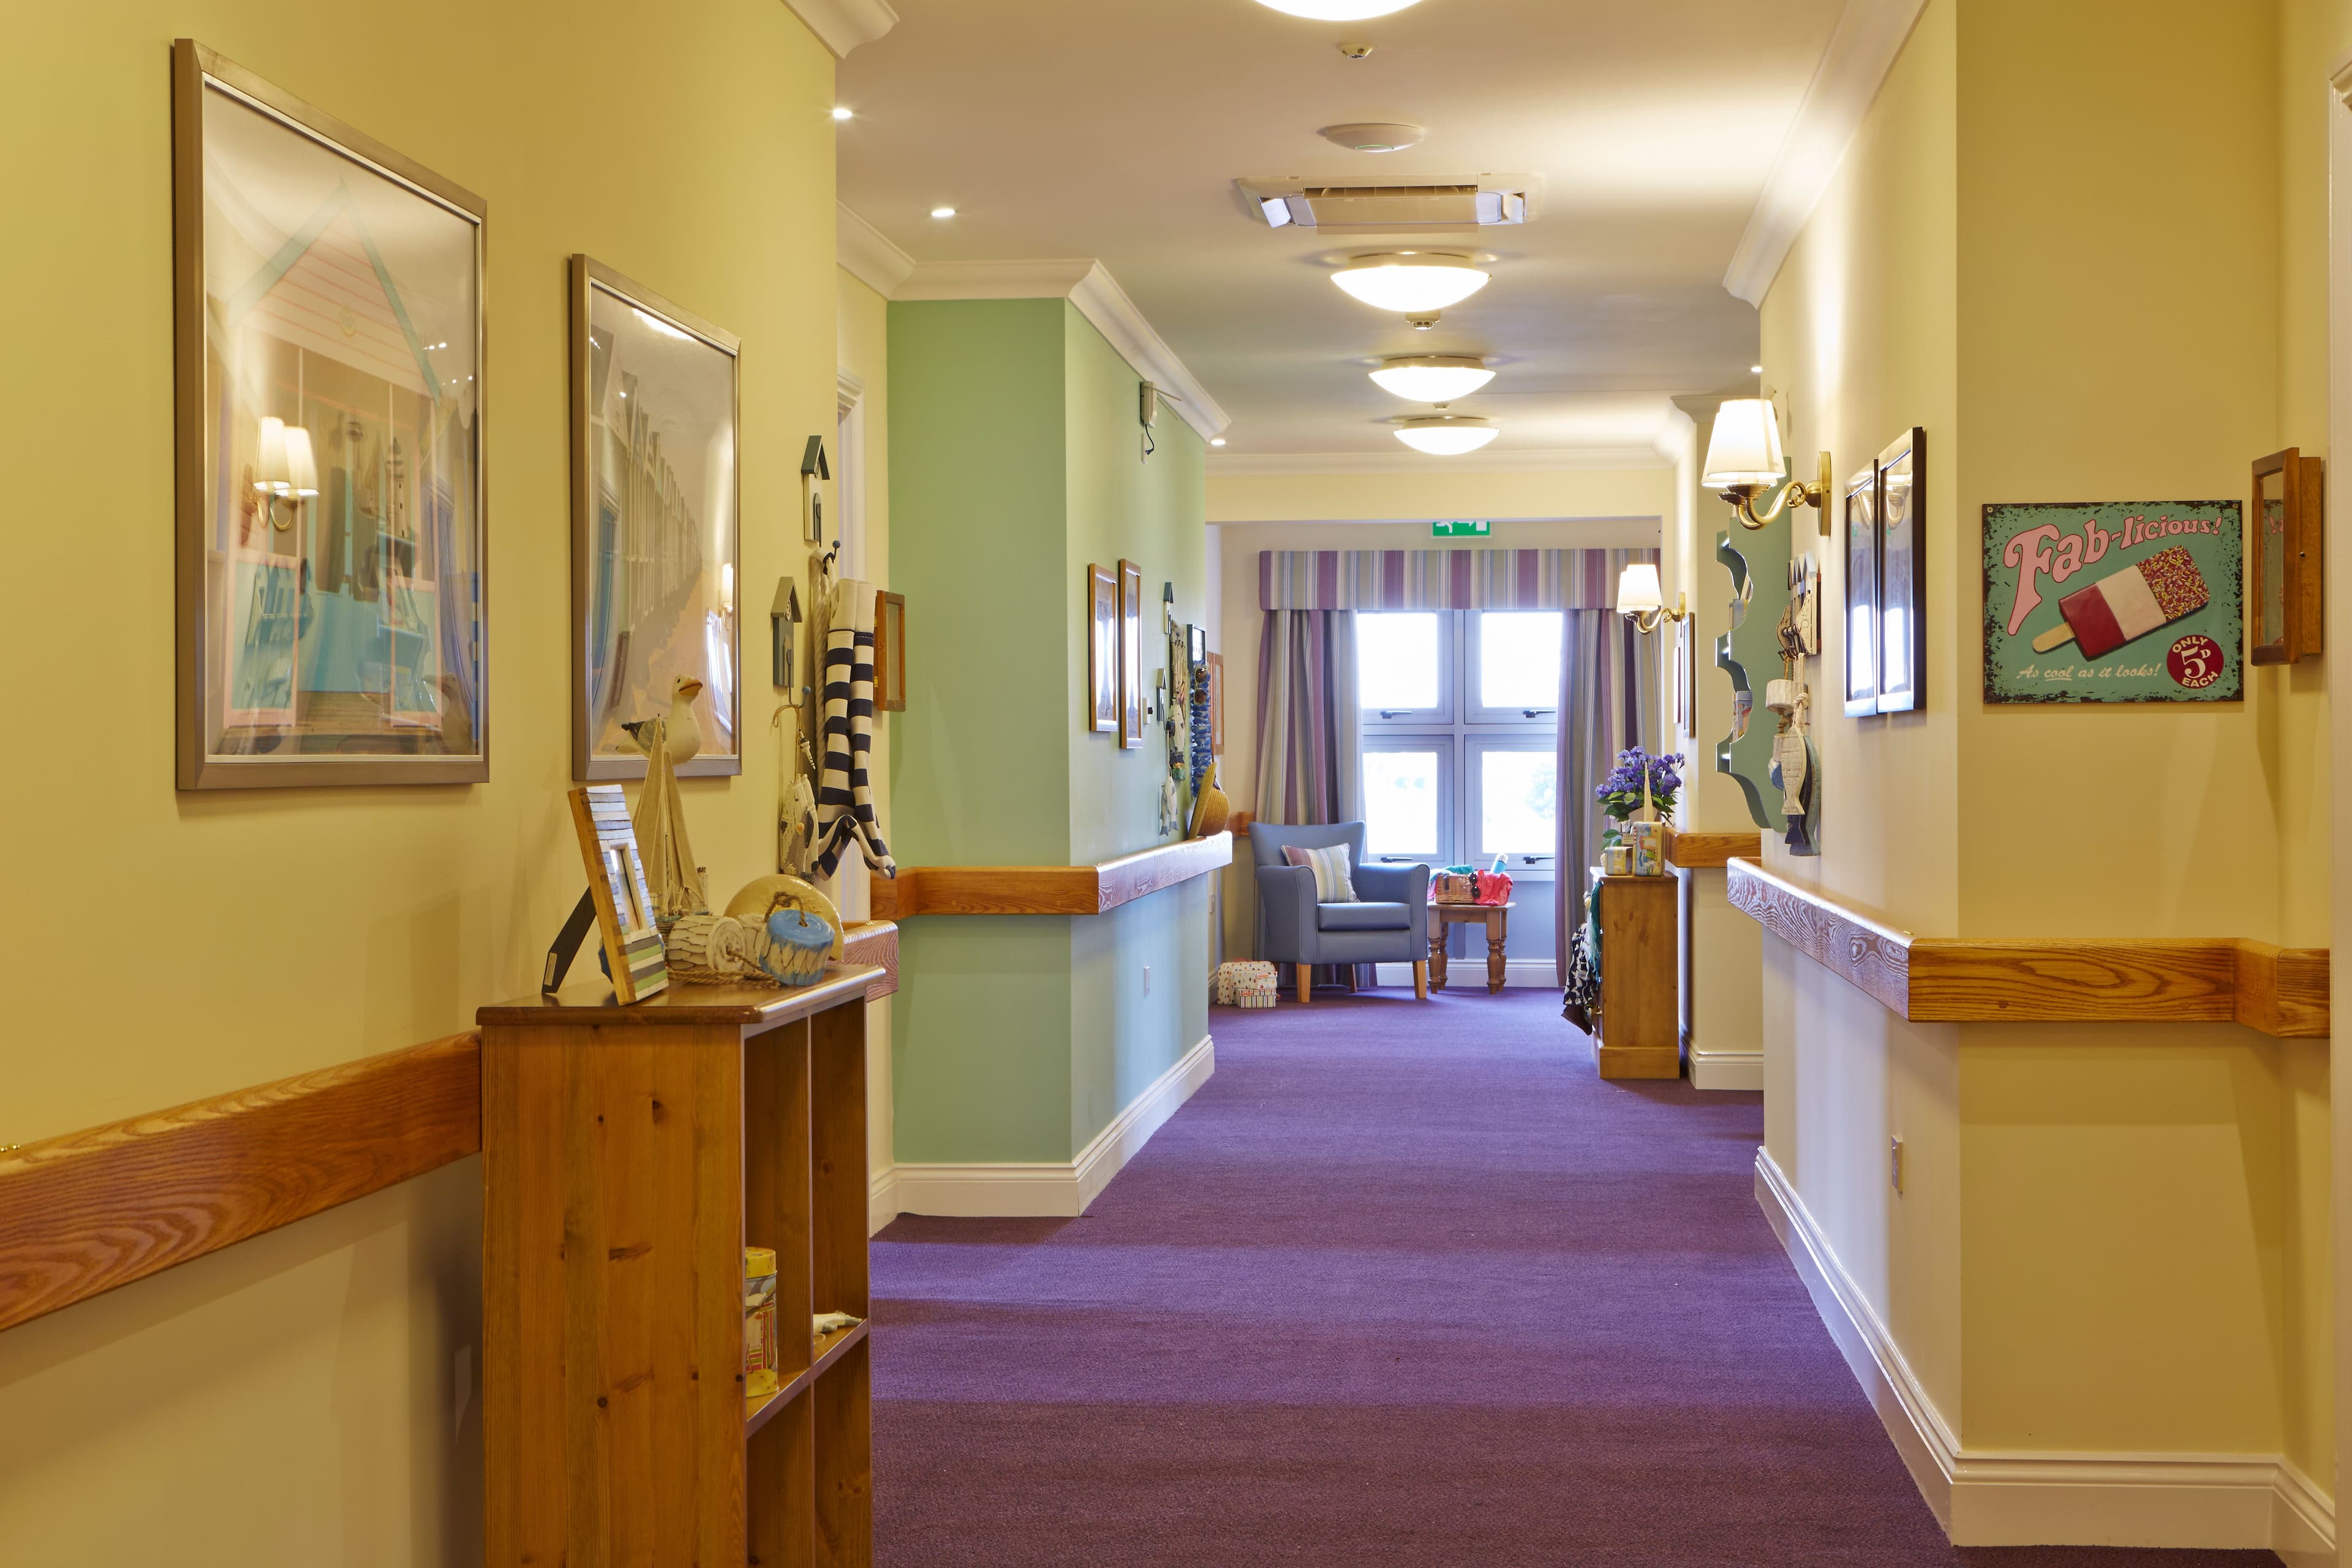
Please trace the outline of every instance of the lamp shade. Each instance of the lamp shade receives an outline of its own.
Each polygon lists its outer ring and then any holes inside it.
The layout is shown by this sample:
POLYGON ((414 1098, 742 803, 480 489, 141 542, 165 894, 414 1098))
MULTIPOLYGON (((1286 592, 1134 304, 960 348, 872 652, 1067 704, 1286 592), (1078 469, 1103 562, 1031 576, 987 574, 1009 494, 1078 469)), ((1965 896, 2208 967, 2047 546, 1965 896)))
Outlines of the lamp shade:
POLYGON ((1260 0, 1260 4, 1286 15, 1321 21, 1348 21, 1367 19, 1390 15, 1416 4, 1418 0, 1260 0))
POLYGON ((1644 563, 1628 563, 1622 570, 1617 594, 1617 609, 1622 616, 1659 611, 1664 608, 1661 581, 1656 564, 1644 563))
POLYGON ((260 421, 254 468, 254 487, 257 490, 280 495, 289 493, 287 432, 283 420, 266 416, 260 421))
POLYGON ((1332 276, 1336 284, 1357 300, 1380 309, 1413 313, 1441 310, 1479 291, 1489 280, 1491 274, 1473 265, 1466 255, 1439 252, 1391 252, 1358 257, 1332 276))
POLYGON ((1484 418, 1447 416, 1405 420, 1393 432, 1399 440, 1423 453, 1436 456, 1456 456, 1477 450, 1496 438, 1500 430, 1484 418))
POLYGON ((1483 361, 1472 356, 1426 355, 1393 357, 1384 362, 1381 367, 1370 373, 1371 379, 1382 389, 1401 398, 1419 402, 1444 404, 1474 393, 1494 379, 1495 372, 1486 367, 1483 361))
POLYGON ((1777 417, 1769 402, 1762 399, 1732 399, 1721 404, 1714 423, 1704 467, 1704 483, 1710 488, 1775 484, 1784 477, 1784 465, 1777 417))
POLYGON ((313 497, 319 493, 317 469, 310 432, 302 426, 290 426, 283 429, 286 489, 278 492, 302 498, 313 497))

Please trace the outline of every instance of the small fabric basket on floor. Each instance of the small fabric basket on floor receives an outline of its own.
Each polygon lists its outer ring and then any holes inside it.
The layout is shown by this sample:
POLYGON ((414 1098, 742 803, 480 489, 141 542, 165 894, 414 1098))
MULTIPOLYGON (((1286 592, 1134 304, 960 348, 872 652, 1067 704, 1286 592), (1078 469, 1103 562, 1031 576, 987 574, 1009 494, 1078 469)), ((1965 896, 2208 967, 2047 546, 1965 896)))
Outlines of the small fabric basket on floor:
POLYGON ((1236 961, 1220 964, 1214 973, 1214 1000, 1217 1005, 1250 1008, 1273 1008, 1276 1003, 1276 972, 1274 963, 1261 961, 1236 961))

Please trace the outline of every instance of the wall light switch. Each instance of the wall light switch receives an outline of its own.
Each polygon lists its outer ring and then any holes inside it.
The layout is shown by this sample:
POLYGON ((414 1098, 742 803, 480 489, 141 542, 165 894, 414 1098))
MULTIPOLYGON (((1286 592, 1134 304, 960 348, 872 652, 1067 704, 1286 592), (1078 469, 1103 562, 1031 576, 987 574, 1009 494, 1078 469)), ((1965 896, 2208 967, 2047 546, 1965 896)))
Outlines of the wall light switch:
POLYGON ((1890 1178, 1893 1188, 1898 1195, 1904 1192, 1904 1142, 1899 1136, 1890 1139, 1890 1178))
POLYGON ((1150 995, 1151 991, 1151 967, 1149 963, 1142 966, 1142 990, 1144 995, 1150 995))

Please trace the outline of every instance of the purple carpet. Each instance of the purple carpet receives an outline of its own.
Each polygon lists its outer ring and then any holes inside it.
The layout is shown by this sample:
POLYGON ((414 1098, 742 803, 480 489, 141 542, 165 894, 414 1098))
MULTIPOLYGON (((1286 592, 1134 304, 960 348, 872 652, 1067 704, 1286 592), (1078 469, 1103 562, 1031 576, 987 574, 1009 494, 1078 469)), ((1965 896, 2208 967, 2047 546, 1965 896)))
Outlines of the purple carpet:
POLYGON ((1217 1072, 1078 1220, 898 1219, 874 1246, 877 1557, 889 1568, 1223 1568, 1227 1565, 1814 1564, 2126 1568, 2275 1563, 2270 1553, 1952 1549, 1940 1535, 1752 1197, 1760 1096, 1697 1093, 1684 1083, 1604 1086, 1549 992, 1445 994, 1424 1006, 1396 992, 1253 1012, 1213 1008, 1217 1072))

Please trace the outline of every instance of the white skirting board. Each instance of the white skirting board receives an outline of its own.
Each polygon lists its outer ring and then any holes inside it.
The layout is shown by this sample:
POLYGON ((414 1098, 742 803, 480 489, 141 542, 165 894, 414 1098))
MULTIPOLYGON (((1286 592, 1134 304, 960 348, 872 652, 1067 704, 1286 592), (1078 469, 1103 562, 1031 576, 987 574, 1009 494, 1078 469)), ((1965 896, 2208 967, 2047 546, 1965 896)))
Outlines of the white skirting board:
POLYGON ((2335 1564, 2333 1501, 2293 1464, 2280 1456, 1989 1451, 1963 1448, 1777 1163, 1759 1147, 1756 1163, 1755 1193, 1838 1347, 1869 1398, 1926 1500, 1956 1546, 2083 1545, 2272 1550, 2295 1568, 2335 1564))
MULTIPOLYGON (((1506 960, 1505 988, 1559 989, 1552 960, 1506 960)), ((1486 982, 1486 963, 1483 946, 1473 958, 1449 960, 1448 993, 1475 992, 1484 993, 1486 982)), ((1375 965, 1377 983, 1381 987, 1411 988, 1414 980, 1410 963, 1381 963, 1375 965)), ((1285 996, 1288 994, 1289 979, 1286 971, 1281 977, 1285 996)))
POLYGON ((1762 1092, 1763 1085, 1763 1058, 1759 1052, 1711 1052, 1694 1047, 1687 1051, 1688 1072, 1694 1088, 1703 1090, 1762 1092))
POLYGON ((1130 1104, 1070 1162, 1035 1163, 898 1164, 874 1178, 870 1221, 876 1230, 899 1213, 961 1217, 1072 1217, 1079 1215, 1159 1129, 1212 1075, 1214 1068, 1213 1037, 1204 1037, 1130 1104))

